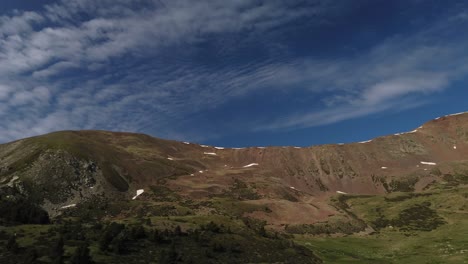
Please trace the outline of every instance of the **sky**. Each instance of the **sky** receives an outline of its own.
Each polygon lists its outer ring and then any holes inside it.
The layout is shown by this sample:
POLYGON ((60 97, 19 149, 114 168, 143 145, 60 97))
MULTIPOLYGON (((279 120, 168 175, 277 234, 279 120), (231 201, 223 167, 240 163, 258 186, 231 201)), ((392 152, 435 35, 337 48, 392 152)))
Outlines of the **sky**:
POLYGON ((452 0, 352 0, 199 0, 2 0, 0 10, 0 143, 59 130, 93 129, 145 133, 156 137, 228 147, 261 146, 303 146, 361 141, 385 135, 412 130, 427 121, 446 114, 468 111, 468 2, 452 0))

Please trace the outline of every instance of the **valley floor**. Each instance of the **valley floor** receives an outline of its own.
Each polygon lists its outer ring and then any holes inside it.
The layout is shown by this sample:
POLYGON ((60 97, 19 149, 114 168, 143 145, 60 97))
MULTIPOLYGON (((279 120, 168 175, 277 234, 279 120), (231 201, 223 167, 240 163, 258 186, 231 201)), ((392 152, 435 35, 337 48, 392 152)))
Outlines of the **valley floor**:
POLYGON ((439 183, 420 193, 401 192, 378 196, 350 195, 337 194, 329 202, 343 213, 350 214, 357 223, 364 223, 371 232, 340 234, 337 230, 352 230, 350 223, 340 223, 351 227, 345 228, 326 222, 319 228, 313 225, 299 225, 287 227, 283 232, 269 228, 264 221, 246 216, 248 212, 268 209, 226 197, 214 197, 208 201, 184 201, 173 193, 161 189, 153 190, 155 194, 147 193, 147 200, 113 201, 95 199, 66 210, 49 224, 38 225, 6 223, 0 227, 0 263, 89 263, 79 257, 98 263, 323 263, 468 263, 468 186, 457 181, 439 183))
POLYGON ((415 211, 414 206, 425 203, 446 222, 435 228, 429 225, 432 219, 419 212, 415 215, 416 219, 411 219, 406 223, 397 223, 399 227, 388 224, 384 227, 380 227, 374 234, 363 236, 356 234, 340 237, 321 237, 306 235, 295 235, 295 241, 311 249, 326 263, 468 263, 468 187, 453 188, 441 186, 440 187, 422 194, 393 194, 383 197, 348 198, 347 202, 350 206, 352 211, 359 217, 370 223, 374 222, 382 216, 388 218, 394 218, 404 210, 410 208, 415 211), (427 226, 427 229, 420 227, 427 226))

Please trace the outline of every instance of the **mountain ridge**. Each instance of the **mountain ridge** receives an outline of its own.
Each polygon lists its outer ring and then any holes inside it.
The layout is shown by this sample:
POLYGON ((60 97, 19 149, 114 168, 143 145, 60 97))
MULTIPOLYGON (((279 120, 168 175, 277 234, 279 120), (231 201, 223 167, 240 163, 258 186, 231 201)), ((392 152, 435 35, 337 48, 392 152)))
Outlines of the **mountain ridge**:
MULTIPOLYGON (((301 259, 300 263, 321 263, 320 258, 314 254, 319 241, 315 237, 342 236, 364 237, 371 240, 377 237, 387 241, 386 235, 400 240, 409 236, 428 236, 425 232, 445 237, 457 236, 454 227, 464 226, 463 214, 466 209, 468 177, 468 112, 431 120, 413 131, 380 137, 367 141, 348 144, 329 144, 306 147, 265 147, 227 148, 155 138, 144 134, 90 130, 80 131, 64 131, 23 139, 0 145, 0 244, 2 224, 8 226, 51 223, 45 228, 65 230, 73 223, 86 232, 87 239, 103 249, 93 249, 94 256, 119 263, 123 257, 127 263, 138 263, 134 259, 120 255, 110 255, 93 234, 98 232, 106 239, 108 230, 124 223, 128 230, 116 237, 123 236, 137 228, 153 232, 158 245, 166 250, 173 250, 160 241, 172 241, 172 246, 178 243, 180 252, 203 263, 216 256, 219 263, 233 262, 231 253, 244 262, 264 263, 280 261, 286 263, 292 257, 301 259), (101 226, 103 222, 107 227, 99 231, 88 226, 101 226), (269 250, 272 245, 277 249, 273 255, 269 250)), ((145 259, 166 253, 148 244, 139 244, 136 240, 128 244, 145 259)), ((330 244, 326 244, 320 256, 326 258, 330 244)), ((0 250, 0 261, 9 261, 0 250)), ((421 244, 417 238, 413 238, 415 245, 421 244)), ((349 244, 346 239, 340 251, 349 244)), ((456 240, 463 244, 463 236, 456 240)))
MULTIPOLYGON (((63 174, 76 184, 86 186, 80 192, 68 196, 76 198, 61 200, 60 206, 78 202, 77 195, 83 196, 96 194, 97 190, 120 197, 133 197, 137 189, 146 189, 163 181, 169 188, 177 189, 186 196, 198 199, 220 194, 229 189, 235 176, 251 185, 262 181, 266 187, 256 189, 260 196, 278 200, 284 195, 302 199, 306 196, 322 199, 338 192, 361 194, 381 194, 407 188, 421 190, 438 178, 432 173, 436 166, 442 174, 453 173, 446 163, 461 161, 468 154, 466 146, 468 142, 468 114, 464 113, 441 117, 425 123, 414 131, 379 137, 368 141, 346 144, 329 144, 306 147, 268 147, 224 148, 155 138, 144 134, 95 130, 53 132, 42 136, 28 138, 0 145, 0 155, 1 175, 18 174, 34 179, 38 182, 49 182, 36 176, 49 171, 66 170, 63 174), (97 185, 91 192, 91 181, 97 185), (257 165, 245 168, 249 163, 257 165), (69 164, 64 167, 59 162, 69 164)), ((43 198, 52 204, 60 200, 52 195, 43 198)))

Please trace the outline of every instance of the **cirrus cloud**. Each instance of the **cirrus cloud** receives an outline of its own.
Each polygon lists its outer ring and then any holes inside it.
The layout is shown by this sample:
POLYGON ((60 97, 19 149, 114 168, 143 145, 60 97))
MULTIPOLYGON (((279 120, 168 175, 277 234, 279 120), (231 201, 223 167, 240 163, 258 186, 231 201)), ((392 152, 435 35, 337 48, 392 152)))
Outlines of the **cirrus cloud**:
POLYGON ((468 38, 450 32, 450 28, 466 26, 467 20, 452 18, 463 17, 463 12, 442 17, 427 27, 409 35, 388 37, 357 56, 320 58, 313 56, 291 56, 287 44, 277 39, 295 28, 298 21, 312 20, 317 25, 333 23, 333 19, 344 10, 332 1, 268 1, 246 0, 226 1, 212 0, 198 1, 102 0, 63 0, 34 12, 15 11, 0 18, 0 115, 3 121, 0 125, 0 140, 5 141, 62 129, 106 129, 144 132, 169 138, 199 140, 220 135, 223 131, 214 132, 210 124, 198 125, 197 115, 206 111, 215 111, 235 99, 248 98, 250 94, 261 91, 281 91, 287 94, 298 90, 317 99, 313 103, 318 107, 298 111, 292 106, 281 115, 277 113, 237 125, 228 123, 224 129, 235 127, 250 130, 271 130, 322 125, 402 107, 402 102, 415 107, 424 102, 413 96, 440 92, 468 73, 466 45, 468 38), (264 56, 242 52, 245 47, 255 46, 264 56))

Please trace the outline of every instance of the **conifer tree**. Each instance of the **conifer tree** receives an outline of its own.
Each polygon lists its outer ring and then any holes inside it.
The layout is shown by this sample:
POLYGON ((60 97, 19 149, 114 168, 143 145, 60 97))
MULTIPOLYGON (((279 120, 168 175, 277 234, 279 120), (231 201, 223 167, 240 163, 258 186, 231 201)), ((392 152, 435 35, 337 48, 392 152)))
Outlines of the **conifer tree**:
POLYGON ((74 264, 92 264, 93 262, 91 258, 89 249, 87 243, 83 243, 76 249, 70 260, 71 263, 74 264))

